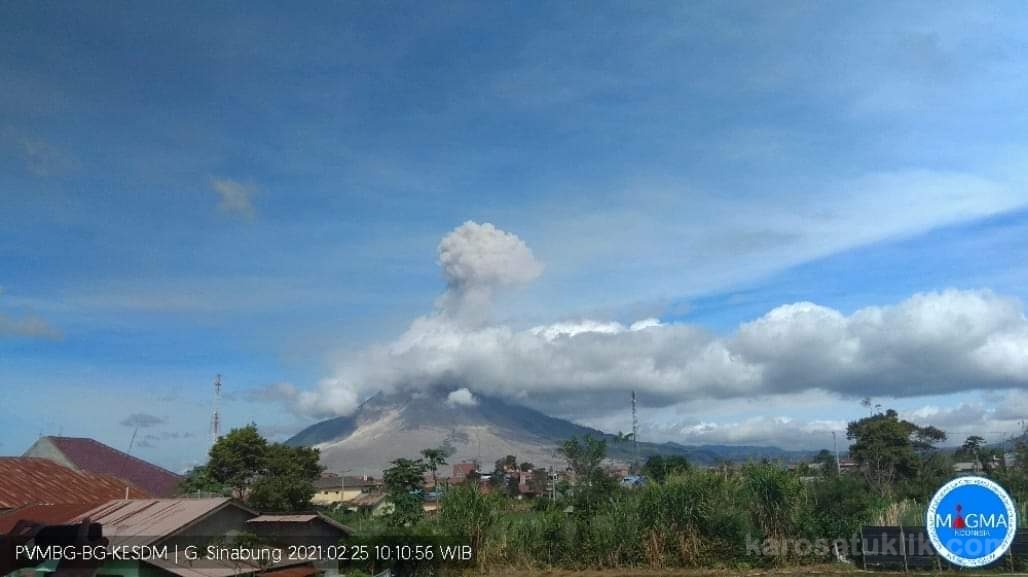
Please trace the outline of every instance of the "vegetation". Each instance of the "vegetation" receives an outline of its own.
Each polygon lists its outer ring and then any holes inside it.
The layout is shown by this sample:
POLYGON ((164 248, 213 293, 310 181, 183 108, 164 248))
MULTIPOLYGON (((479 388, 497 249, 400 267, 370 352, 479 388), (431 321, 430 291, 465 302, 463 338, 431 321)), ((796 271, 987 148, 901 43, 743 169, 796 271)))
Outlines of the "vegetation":
MULTIPOLYGON (((606 442, 590 437, 569 439, 556 449, 568 465, 562 479, 551 486, 545 471, 535 470, 529 480, 537 496, 533 504, 510 497, 512 479, 522 471, 532 471, 531 464, 521 463, 512 455, 497 460, 490 484, 482 485, 473 477, 463 484, 443 488, 440 514, 424 518, 420 512, 398 513, 388 523, 422 534, 454 537, 474 545, 477 563, 484 568, 511 567, 525 570, 648 567, 654 568, 726 566, 739 567, 828 562, 837 557, 830 543, 850 540, 864 524, 922 525, 928 497, 953 475, 953 458, 993 462, 994 451, 980 439, 970 438, 955 455, 935 448, 946 435, 935 427, 921 427, 900 419, 894 411, 877 408, 868 416, 849 424, 850 452, 859 469, 840 472, 834 453, 820 451, 810 463, 789 469, 777 462, 756 462, 738 466, 726 463, 716 468, 696 468, 680 457, 650 457, 639 470, 649 481, 641 487, 622 487, 605 468, 606 442), (803 548, 787 544, 824 542, 829 545, 803 548)), ((395 500, 419 494, 426 463, 400 459, 387 472, 387 487, 395 500)), ((1028 448, 1020 445, 1017 465, 987 470, 1023 504, 1028 493, 1028 448)))
POLYGON ((423 484, 427 466, 421 459, 413 460, 402 458, 392 462, 391 467, 383 471, 383 481, 393 509, 388 518, 389 524, 395 528, 412 527, 423 518, 423 484))
POLYGON ((180 491, 187 494, 227 494, 241 499, 257 509, 272 511, 292 511, 308 509, 315 491, 313 483, 322 473, 317 450, 303 447, 291 447, 278 443, 269 443, 259 434, 254 424, 231 431, 216 442, 211 449, 207 465, 194 468, 180 486, 180 491))
POLYGON ((655 455, 648 458, 642 468, 641 473, 650 480, 657 482, 663 482, 673 475, 678 475, 688 472, 690 467, 687 459, 683 456, 669 456, 655 455))

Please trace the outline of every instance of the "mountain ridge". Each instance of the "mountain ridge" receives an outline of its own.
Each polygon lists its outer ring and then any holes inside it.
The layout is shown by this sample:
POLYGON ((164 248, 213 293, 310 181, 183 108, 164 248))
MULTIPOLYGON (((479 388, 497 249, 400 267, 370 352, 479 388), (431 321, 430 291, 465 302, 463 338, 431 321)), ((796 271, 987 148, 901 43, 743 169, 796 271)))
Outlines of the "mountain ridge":
MULTIPOLYGON (((379 473, 391 461, 399 457, 415 458, 422 449, 443 446, 453 451, 449 463, 476 460, 484 467, 507 454, 517 455, 519 460, 545 466, 560 466, 562 460, 556 453, 557 446, 567 438, 589 435, 608 440, 608 455, 612 460, 628 463, 635 459, 636 445, 631 442, 619 442, 616 436, 597 429, 548 415, 540 411, 493 397, 477 396, 473 404, 455 404, 446 401, 444 392, 388 393, 380 392, 367 399, 351 416, 331 418, 311 425, 287 440, 286 444, 294 446, 312 446, 321 450, 323 463, 329 471, 379 473)), ((698 465, 712 465, 724 460, 746 460, 770 458, 792 461, 810 457, 812 451, 792 451, 774 447, 727 445, 687 445, 671 442, 660 443, 638 442, 638 459, 643 460, 653 455, 681 455, 698 465)))

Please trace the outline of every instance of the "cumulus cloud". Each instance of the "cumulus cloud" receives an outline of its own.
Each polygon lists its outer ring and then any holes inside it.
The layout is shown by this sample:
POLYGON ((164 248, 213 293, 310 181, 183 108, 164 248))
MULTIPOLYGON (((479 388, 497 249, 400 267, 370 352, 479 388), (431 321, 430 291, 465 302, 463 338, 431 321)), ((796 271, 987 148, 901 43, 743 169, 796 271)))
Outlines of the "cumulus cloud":
POLYGON ((917 294, 894 305, 867 307, 848 314, 809 301, 783 305, 725 335, 714 335, 700 326, 646 319, 632 324, 586 319, 522 328, 488 322, 488 310, 495 288, 525 283, 541 274, 541 267, 521 240, 490 225, 466 223, 442 239, 438 257, 448 284, 435 313, 416 319, 398 339, 346 357, 333 379, 323 381, 315 390, 295 393, 295 402, 303 412, 344 414, 355 409, 359 396, 381 390, 409 389, 450 391, 463 388, 476 394, 493 395, 547 405, 586 394, 594 406, 634 389, 648 406, 666 406, 689 400, 743 398, 758 395, 785 395, 814 390, 847 396, 911 397, 970 390, 1006 389, 1028 385, 1028 327, 1020 301, 986 291, 949 290, 917 294), (476 311, 470 324, 466 313, 468 306, 476 311))
POLYGON ((453 406, 457 406, 470 407, 475 406, 479 403, 471 391, 466 388, 460 388, 449 393, 447 397, 447 403, 453 406))
POLYGON ((257 214, 252 200, 257 188, 251 184, 245 184, 234 180, 214 178, 211 182, 211 188, 219 197, 218 208, 227 214, 237 216, 247 220, 253 219, 257 214))

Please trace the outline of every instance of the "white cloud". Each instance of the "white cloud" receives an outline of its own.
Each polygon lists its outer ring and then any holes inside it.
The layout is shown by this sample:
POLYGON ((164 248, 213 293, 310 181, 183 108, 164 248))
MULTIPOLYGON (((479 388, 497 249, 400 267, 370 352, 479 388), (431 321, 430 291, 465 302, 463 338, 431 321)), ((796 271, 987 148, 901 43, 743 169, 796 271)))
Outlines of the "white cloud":
MULTIPOLYGON (((732 422, 692 421, 666 426, 655 432, 657 437, 685 444, 713 444, 774 446, 786 449, 802 449, 832 447, 832 432, 845 431, 846 421, 828 420, 805 421, 784 416, 759 416, 732 422)), ((845 449, 847 443, 843 434, 838 439, 840 448, 845 449)))
POLYGON ((453 406, 459 406, 470 407, 475 406, 479 403, 469 389, 465 388, 460 388, 449 393, 447 397, 447 403, 453 406))
POLYGON ((949 290, 917 294, 895 305, 866 307, 849 314, 808 302, 783 305, 721 337, 696 326, 647 319, 631 324, 583 319, 522 329, 487 322, 493 288, 528 282, 542 270, 520 238, 487 225, 464 224, 440 243, 440 263, 449 282, 437 312, 414 320, 406 332, 390 343, 372 347, 344 359, 334 378, 297 397, 306 412, 344 414, 356 407, 359 396, 380 390, 465 388, 476 393, 525 400, 541 405, 589 395, 589 403, 602 408, 604 396, 617 396, 634 389, 652 407, 699 399, 723 399, 792 394, 814 390, 849 396, 913 397, 979 389, 1004 389, 1028 385, 1028 372, 1022 370, 1028 353, 1028 326, 1021 302, 986 291, 949 290), (475 300, 475 323, 467 323, 465 295, 481 289, 483 298, 475 300))
POLYGON ((257 189, 253 184, 245 184, 234 180, 214 178, 210 181, 212 189, 219 197, 218 208, 224 212, 248 220, 252 219, 257 215, 252 199, 257 189))

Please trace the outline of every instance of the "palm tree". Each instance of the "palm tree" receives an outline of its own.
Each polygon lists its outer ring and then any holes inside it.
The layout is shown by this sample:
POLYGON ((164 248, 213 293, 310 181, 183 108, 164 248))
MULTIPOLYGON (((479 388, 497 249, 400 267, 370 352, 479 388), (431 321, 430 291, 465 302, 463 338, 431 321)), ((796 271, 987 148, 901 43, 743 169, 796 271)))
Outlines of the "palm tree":
POLYGON ((432 472, 433 486, 433 490, 437 490, 437 472, 439 467, 447 464, 447 451, 441 448, 422 449, 421 453, 424 458, 427 468, 432 472))

